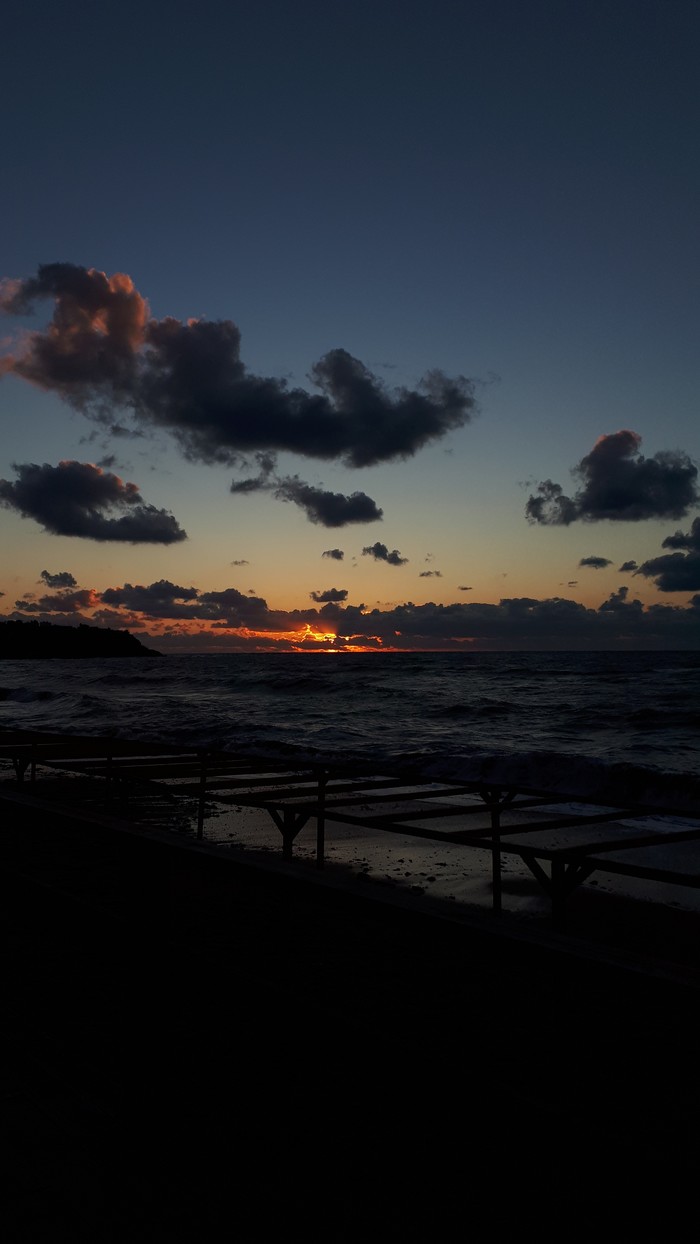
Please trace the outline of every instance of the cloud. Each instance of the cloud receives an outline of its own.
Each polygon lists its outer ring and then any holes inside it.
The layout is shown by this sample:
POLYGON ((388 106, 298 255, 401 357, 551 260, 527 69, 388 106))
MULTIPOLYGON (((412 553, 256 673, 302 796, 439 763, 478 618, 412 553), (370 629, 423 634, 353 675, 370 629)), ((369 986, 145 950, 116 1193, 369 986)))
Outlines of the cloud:
POLYGON ((687 534, 680 531, 675 532, 674 534, 665 538, 662 544, 664 548, 683 549, 693 552, 700 552, 700 518, 696 518, 693 522, 691 529, 687 534))
MULTIPOLYGON (((109 588, 101 593, 102 603, 136 612, 143 612, 152 616, 177 617, 179 608, 196 600, 199 595, 198 589, 174 584, 168 580, 162 579, 147 586, 125 583, 121 588, 109 588), (169 612, 174 608, 176 612, 169 612)), ((189 610, 182 616, 190 616, 189 610)))
POLYGON ((438 570, 429 570, 427 571, 423 571, 419 573, 419 578, 442 577, 442 572, 438 570))
POLYGON ((375 610, 357 615, 351 608, 339 609, 335 624, 340 635, 375 636, 391 646, 409 649, 418 647, 459 648, 469 644, 485 648, 550 649, 628 647, 640 649, 668 645, 696 648, 700 640, 700 596, 696 597, 694 608, 685 609, 668 606, 652 606, 645 609, 640 600, 629 600, 627 588, 620 588, 596 610, 559 597, 542 600, 527 598, 502 599, 498 604, 476 603, 439 605, 431 602, 421 606, 409 602, 386 611, 375 610))
POLYGON ((186 533, 171 514, 145 503, 135 484, 126 482, 90 463, 63 461, 56 467, 46 464, 13 464, 18 474, 17 481, 0 480, 0 504, 40 523, 44 530, 57 535, 74 536, 101 541, 170 544, 186 539, 186 533), (108 516, 115 510, 122 513, 119 517, 108 516))
POLYGON ((633 560, 630 560, 623 562, 619 568, 619 573, 625 573, 637 571, 638 567, 637 562, 633 560))
POLYGON ((568 525, 579 516, 576 503, 563 494, 562 487, 550 480, 546 480, 537 485, 539 496, 530 495, 525 511, 528 522, 549 525, 568 525))
MULTIPOLYGON (((273 493, 276 499, 295 504, 305 512, 310 522, 331 528, 381 520, 384 512, 364 492, 355 492, 350 496, 325 490, 311 485, 300 479, 297 475, 281 477, 275 473, 276 460, 273 454, 258 453, 254 456, 259 468, 258 475, 232 481, 229 491, 238 495, 264 491, 273 493)), ((250 466, 249 461, 242 455, 238 455, 236 466, 250 466)))
POLYGON ((598 556, 589 556, 591 557, 582 558, 579 562, 579 567, 589 567, 595 569, 602 569, 612 564, 610 560, 606 558, 598 556))
POLYGON ((321 592, 311 592, 309 597, 317 603, 341 602, 346 600, 348 595, 348 590, 331 588, 321 592))
POLYGON ((322 557, 329 558, 340 561, 344 559, 344 551, 338 548, 323 551, 322 557))
POLYGON ((280 481, 273 492, 278 499, 291 502, 304 510, 310 522, 330 528, 342 527, 352 523, 366 523, 382 520, 383 512, 369 496, 362 492, 357 491, 348 496, 314 487, 294 476, 280 481))
POLYGON ((234 559, 230 564, 237 567, 248 565, 251 563, 246 559, 234 559))
MULTIPOLYGON (((235 494, 247 494, 260 491, 272 491, 280 481, 273 474, 276 467, 276 456, 268 452, 258 452, 253 456, 258 468, 257 475, 238 480, 231 481, 230 491, 235 494)), ((250 459, 245 455, 236 453, 233 464, 240 469, 251 469, 250 459)))
POLYGON ((185 587, 166 580, 160 580, 147 586, 126 583, 121 587, 108 588, 100 594, 100 600, 105 605, 145 614, 148 618, 207 622, 215 626, 242 627, 275 629, 275 616, 263 598, 247 595, 232 587, 219 591, 201 592, 194 587, 185 587))
POLYGON ((464 592, 473 590, 472 589, 472 587, 467 585, 459 585, 458 588, 459 591, 464 591, 464 592))
POLYGON ((143 629, 146 624, 143 618, 125 611, 102 609, 97 609, 90 618, 90 623, 114 629, 128 628, 130 631, 143 629))
POLYGON ((107 277, 104 273, 65 262, 40 266, 35 277, 5 283, 0 304, 8 314, 28 315, 39 300, 54 299, 54 312, 46 331, 30 333, 18 355, 5 357, 2 369, 54 391, 79 410, 111 423, 116 408, 130 411, 136 420, 169 430, 188 458, 204 462, 232 464, 238 454, 258 450, 285 451, 359 467, 411 456, 424 446, 467 424, 477 411, 473 383, 462 375, 451 379, 438 370, 428 371, 414 390, 402 386, 391 390, 360 361, 343 349, 332 349, 311 367, 309 377, 317 392, 288 387, 286 381, 250 374, 240 358, 241 333, 233 321, 152 319, 147 304, 125 273, 107 277))
POLYGON ((379 561, 383 561, 391 565, 398 566, 408 563, 408 558, 402 558, 397 548, 390 552, 385 544, 377 542, 373 545, 364 547, 362 551, 362 556, 370 556, 379 561))
POLYGON ((15 602, 15 608, 26 613, 54 613, 71 614, 80 613, 86 609, 93 609, 100 604, 100 594, 91 589, 85 589, 72 592, 61 592, 53 596, 45 595, 37 600, 19 600, 15 602))
POLYGON ((19 615, 76 624, 81 621, 140 628, 151 619, 156 625, 151 636, 157 647, 178 650, 228 649, 233 650, 326 646, 328 641, 314 636, 336 635, 335 645, 414 650, 561 650, 678 648, 696 650, 700 645, 700 594, 694 596, 689 608, 662 604, 644 607, 641 601, 629 598, 629 588, 621 587, 596 609, 559 597, 546 599, 512 598, 493 603, 405 604, 373 609, 332 601, 292 611, 271 609, 263 598, 246 596, 234 588, 208 593, 162 580, 148 586, 127 584, 100 592, 63 593, 37 601, 18 601, 19 615), (80 608, 96 609, 90 617, 79 612, 80 608))
POLYGON ((641 437, 633 431, 623 429, 613 434, 601 436, 592 450, 571 472, 583 482, 572 498, 565 495, 560 485, 546 479, 537 486, 538 495, 529 496, 525 512, 529 522, 550 525, 568 525, 576 520, 593 521, 609 520, 622 521, 683 517, 690 508, 700 503, 697 480, 699 471, 688 455, 679 451, 662 451, 647 459, 640 454, 641 437))
POLYGON ((656 587, 660 590, 667 592, 700 590, 700 518, 696 518, 687 534, 678 531, 664 540, 661 547, 679 550, 687 550, 687 552, 676 552, 645 561, 638 569, 638 573, 655 580, 656 587))
POLYGON ((50 588, 55 589, 72 588, 77 586, 77 581, 70 572, 60 572, 53 574, 46 570, 41 570, 40 579, 50 588))

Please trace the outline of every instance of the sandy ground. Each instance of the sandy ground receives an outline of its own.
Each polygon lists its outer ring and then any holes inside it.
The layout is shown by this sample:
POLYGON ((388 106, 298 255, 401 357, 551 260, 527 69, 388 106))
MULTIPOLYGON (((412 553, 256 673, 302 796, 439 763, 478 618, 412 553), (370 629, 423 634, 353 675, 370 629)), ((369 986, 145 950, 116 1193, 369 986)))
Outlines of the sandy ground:
MULTIPOLYGON (((487 850, 448 843, 436 843, 394 833, 367 832, 360 827, 348 826, 327 820, 324 873, 329 877, 362 883, 413 896, 480 910, 492 909, 491 853, 487 850)), ((205 824, 205 838, 210 841, 275 857, 281 853, 281 835, 268 813, 262 809, 211 805, 205 824)), ((675 907, 700 914, 700 891, 689 887, 641 881, 637 879, 599 873, 584 885, 606 894, 675 907)), ((538 919, 549 915, 550 902, 538 882, 518 856, 502 855, 503 907, 513 917, 538 919)), ((310 821, 295 840, 294 853, 297 862, 316 868, 315 822, 310 821)))
MULTIPOLYGON (((316 861, 315 822, 311 819, 296 838, 290 871, 384 900, 464 919, 493 920, 491 851, 395 834, 372 832, 330 821, 326 823, 325 864, 319 871, 316 861)), ((679 971, 700 982, 700 891, 690 887, 646 881, 599 872, 578 888, 568 901, 566 939, 635 960, 647 970, 679 971)), ((253 860, 281 862, 282 836, 267 812, 261 809, 210 804, 205 825, 205 839, 231 848, 253 860)), ((551 938, 551 900, 518 856, 502 854, 502 923, 519 936, 551 938)))
MULTIPOLYGON (((281 834, 267 810, 216 801, 213 792, 207 803, 204 836, 207 842, 228 848, 250 861, 287 868, 292 875, 304 876, 370 897, 464 919, 493 920, 492 859, 488 849, 432 841, 392 832, 371 831, 327 820, 324 869, 316 867, 316 821, 311 817, 295 840, 293 862, 283 865, 281 834)), ((667 966, 678 968, 700 982, 700 891, 691 887, 645 881, 597 871, 567 901, 566 936, 634 958, 655 969, 667 966)), ((517 854, 502 854, 502 923, 518 936, 551 937, 551 902, 542 887, 517 854)), ((166 826, 194 838, 196 830, 196 800, 184 797, 174 817, 165 804, 166 826)), ((39 772, 35 794, 51 798, 52 771, 39 772)), ((1 769, 10 790, 15 788, 8 762, 1 769)), ((66 775, 60 780, 83 787, 83 777, 66 775)), ((700 844, 684 844, 683 850, 700 857, 700 844)))
MULTIPOLYGON (((266 812, 222 808, 206 820, 207 837, 232 846, 231 866, 216 852, 181 849, 174 834, 133 834, 73 817, 70 810, 9 802, 3 813, 0 925, 5 1017, 0 1040, 5 1075, 0 1115, 12 1195, 3 1206, 11 1240, 80 1240, 262 1240, 280 1231, 308 1240, 448 1239, 455 1225, 522 1230, 530 1218, 592 1211, 596 1228, 610 1221, 616 1191, 629 1235, 631 1201, 640 1201, 648 1224, 650 1191, 660 1188, 667 1222, 681 1190, 693 1188, 698 1159, 697 988, 654 971, 632 971, 609 955, 610 936, 651 935, 651 950, 699 946, 697 913, 581 887, 580 928, 588 938, 586 954, 571 953, 579 943, 500 933, 514 911, 515 931, 547 926, 546 902, 526 874, 506 871, 505 920, 492 919, 488 853, 328 826, 328 866, 319 885, 311 823, 299 837, 293 862, 282 864, 280 835, 266 812), (433 920, 417 909, 434 903, 475 920, 433 920), (597 956, 587 950, 604 929, 608 938, 597 956)), ((184 817, 180 832, 190 839, 194 822, 184 817)))

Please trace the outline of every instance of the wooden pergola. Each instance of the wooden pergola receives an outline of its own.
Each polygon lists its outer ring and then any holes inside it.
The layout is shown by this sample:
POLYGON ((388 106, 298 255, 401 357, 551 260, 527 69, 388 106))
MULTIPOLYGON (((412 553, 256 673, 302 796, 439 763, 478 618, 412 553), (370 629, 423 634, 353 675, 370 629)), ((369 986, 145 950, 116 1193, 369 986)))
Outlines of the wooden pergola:
POLYGON ((554 927, 564 928, 567 898, 596 871, 693 888, 700 886, 700 837, 700 816, 691 810, 638 804, 634 802, 585 799, 577 795, 547 792, 505 783, 429 779, 398 766, 372 773, 370 766, 330 761, 296 759, 287 764, 274 758, 113 738, 82 737, 42 732, 0 731, 0 756, 11 761, 17 781, 15 796, 23 790, 36 796, 40 784, 64 809, 102 792, 102 806, 114 823, 122 818, 126 807, 140 804, 145 792, 157 790, 164 799, 196 801, 196 840, 204 841, 208 803, 262 808, 268 812, 281 835, 283 859, 292 860, 295 840, 309 822, 316 824, 316 866, 324 868, 327 823, 336 823, 491 852, 493 911, 502 912, 501 856, 518 856, 549 896, 554 927), (84 779, 56 784, 38 781, 37 773, 84 779))

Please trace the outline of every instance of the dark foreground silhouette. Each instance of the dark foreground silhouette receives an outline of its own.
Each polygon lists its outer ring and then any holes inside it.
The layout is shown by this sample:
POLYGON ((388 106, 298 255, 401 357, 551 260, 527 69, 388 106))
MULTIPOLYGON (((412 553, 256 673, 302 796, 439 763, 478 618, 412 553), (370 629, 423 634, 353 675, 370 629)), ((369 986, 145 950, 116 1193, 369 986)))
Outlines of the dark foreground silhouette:
POLYGON ((9 620, 0 624, 0 659, 72 658, 154 656, 160 655, 157 651, 147 648, 128 631, 94 627, 84 624, 74 627, 34 621, 9 620))
POLYGON ((231 859, 193 853, 173 842, 81 823, 58 809, 52 817, 29 806, 6 814, 0 845, 4 1027, 0 1035, 5 1081, 6 1176, 12 1193, 3 1211, 14 1240, 160 1241, 289 1238, 310 1241, 452 1239, 453 1223, 519 1223, 560 1206, 600 1217, 604 1187, 607 1222, 614 1188, 622 1189, 626 1218, 654 1185, 673 1198, 675 1188, 692 1187, 698 1159, 697 990, 650 974, 434 917, 231 859))

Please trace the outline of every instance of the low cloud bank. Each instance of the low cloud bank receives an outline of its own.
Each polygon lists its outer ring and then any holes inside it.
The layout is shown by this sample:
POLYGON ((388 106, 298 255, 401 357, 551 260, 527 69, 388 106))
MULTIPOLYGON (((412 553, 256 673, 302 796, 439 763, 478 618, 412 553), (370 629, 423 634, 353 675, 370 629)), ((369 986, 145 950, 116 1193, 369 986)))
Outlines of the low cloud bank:
POLYGON ((171 636, 174 648, 247 650, 252 648, 329 646, 327 636, 336 636, 334 646, 384 647, 411 650, 430 649, 459 650, 472 646, 485 649, 700 648, 700 593, 685 607, 659 603, 645 608, 640 600, 631 598, 627 586, 618 588, 596 609, 565 598, 505 598, 496 603, 415 604, 409 601, 389 609, 367 609, 364 604, 347 605, 345 588, 312 593, 313 607, 291 610, 275 610, 261 597, 245 595, 234 588, 208 592, 162 579, 149 585, 126 584, 103 591, 61 592, 35 600, 16 601, 14 616, 44 616, 69 621, 100 621, 108 625, 152 629, 153 644, 167 648, 171 636))

